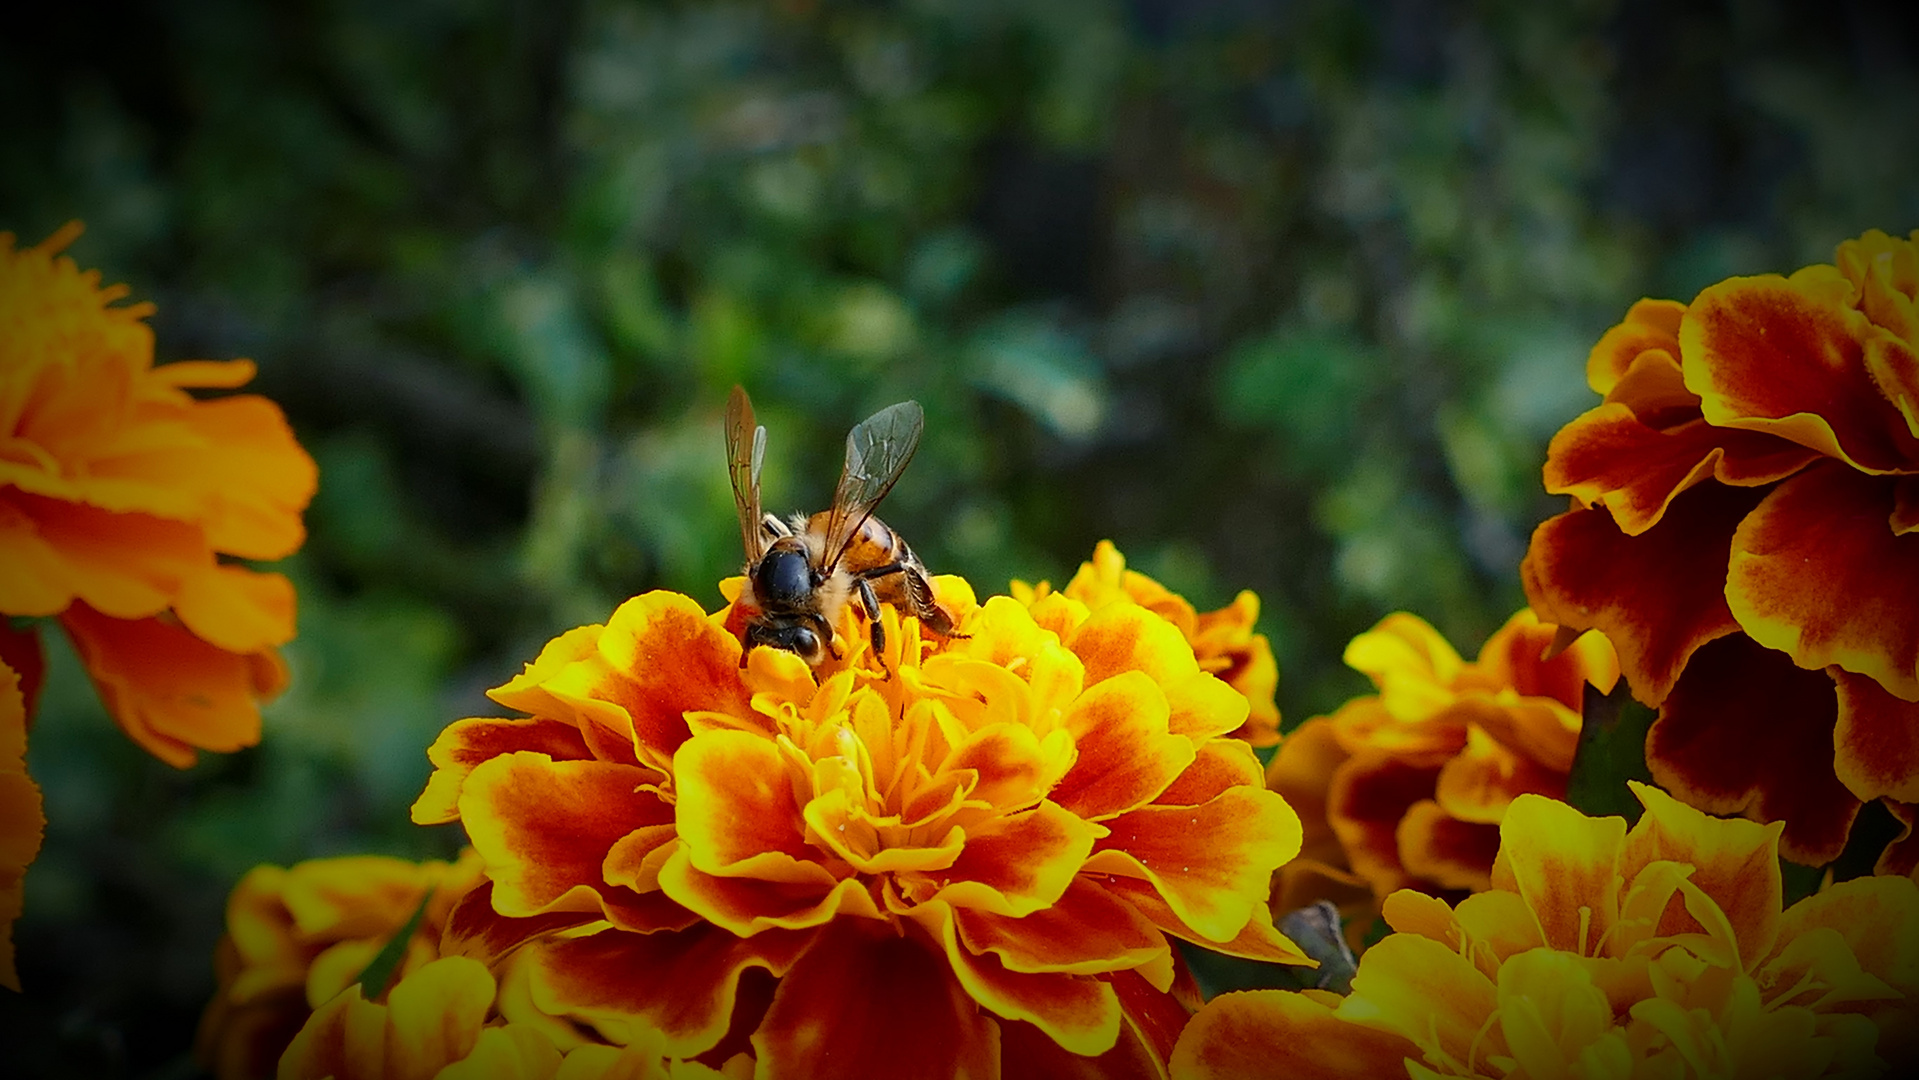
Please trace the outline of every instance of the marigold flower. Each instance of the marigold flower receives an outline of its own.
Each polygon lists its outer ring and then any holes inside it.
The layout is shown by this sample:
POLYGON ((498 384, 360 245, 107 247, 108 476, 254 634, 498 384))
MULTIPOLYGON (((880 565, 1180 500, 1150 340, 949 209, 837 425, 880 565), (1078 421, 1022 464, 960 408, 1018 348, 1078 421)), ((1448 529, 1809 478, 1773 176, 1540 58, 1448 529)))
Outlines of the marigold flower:
POLYGON ((5 663, 0 661, 0 984, 19 992, 21 986, 16 968, 12 929, 23 910, 24 874, 41 847, 45 825, 41 793, 25 769, 26 731, 26 712, 19 675, 5 663))
POLYGON ((116 721, 136 742, 166 762, 185 767, 197 748, 229 751, 258 741, 258 702, 282 689, 287 673, 275 649, 294 633, 294 592, 284 576, 248 570, 231 559, 275 560, 293 552, 305 538, 300 515, 315 488, 317 472, 273 402, 253 394, 196 400, 189 389, 234 389, 252 379, 251 361, 193 361, 154 366, 149 304, 112 306, 128 289, 99 286, 99 275, 57 255, 80 231, 75 223, 36 247, 15 251, 12 233, 0 233, 0 614, 59 617, 116 721))
POLYGON ((1267 770, 1268 784, 1302 815, 1303 854, 1280 871, 1274 905, 1283 912, 1325 897, 1341 906, 1353 934, 1362 934, 1380 898, 1405 886, 1432 892, 1485 889, 1490 884, 1500 822, 1515 798, 1526 792, 1562 798, 1581 726, 1582 690, 1588 682, 1608 692, 1619 677, 1618 661, 1605 637, 1592 633, 1548 661, 1540 659, 1555 632, 1523 608, 1485 642, 1475 662, 1466 663, 1436 629, 1412 614, 1395 613, 1349 643, 1344 660, 1371 679, 1379 692, 1355 698, 1330 716, 1310 719, 1286 738, 1267 770))
MULTIPOLYGON (((1146 575, 1126 569, 1124 557, 1110 540, 1098 542, 1092 559, 1081 566, 1062 592, 1095 610, 1115 600, 1129 600, 1160 615, 1179 629, 1191 646, 1200 666, 1246 696, 1249 706, 1247 720, 1232 734, 1261 749, 1279 744, 1281 715, 1275 703, 1278 670, 1267 636, 1253 632, 1261 607, 1256 593, 1243 589, 1230 606, 1199 614, 1189 602, 1146 575)), ((1010 593, 1027 605, 1054 592, 1045 580, 1034 587, 1015 580, 1010 593)))
POLYGON ((1555 436, 1544 473, 1548 491, 1572 495, 1575 507, 1537 529, 1522 570, 1529 598, 1542 616, 1575 631, 1596 626, 1613 638, 1635 697, 1661 709, 1646 746, 1654 778, 1696 807, 1787 824, 1782 849, 1795 861, 1820 865, 1839 855, 1862 800, 1919 801, 1919 550, 1919 308, 1919 244, 1875 231, 1838 245, 1834 265, 1810 265, 1791 276, 1734 277, 1703 290, 1691 304, 1643 300, 1591 351, 1587 379, 1606 400, 1555 436))
POLYGON ((564 1052, 551 1031, 536 1024, 502 1022, 494 1010, 498 986, 487 965, 465 956, 433 960, 401 979, 383 1002, 367 1000, 357 983, 319 1007, 293 1039, 278 1067, 279 1080, 670 1080, 745 1080, 752 1075, 752 1061, 741 1054, 720 1071, 697 1062, 671 1060, 664 1052, 664 1041, 656 1032, 624 1048, 570 1042, 564 1052))
POLYGON ((1201 668, 1177 627, 1137 604, 1114 602, 1096 610, 1057 593, 1026 606, 1006 596, 978 605, 964 580, 942 576, 933 585, 964 636, 932 640, 886 605, 883 666, 850 608, 841 621, 841 657, 812 670, 794 654, 764 647, 742 654, 737 608, 709 615, 688 597, 659 591, 627 601, 606 624, 570 630, 491 697, 527 717, 459 720, 429 750, 436 771, 412 812, 420 824, 462 820, 491 880, 492 926, 475 930, 495 953, 518 945, 530 991, 501 1008, 514 1021, 536 1009, 617 1044, 658 1029, 675 1057, 706 1055, 731 1032, 748 1035, 761 1077, 999 1075, 1001 1059, 1043 1074, 1157 1075, 1191 1000, 1169 937, 1260 960, 1308 962, 1273 926, 1265 901, 1271 872, 1298 851, 1298 818, 1264 787, 1250 746, 1229 736, 1247 717, 1246 698, 1201 668))
POLYGON ((1872 1076, 1919 1061, 1919 888, 1903 876, 1847 880, 1782 911, 1778 843, 1783 825, 1712 818, 1647 785, 1631 785, 1647 811, 1629 831, 1621 817, 1589 818, 1563 803, 1528 793, 1515 800, 1505 817, 1493 888, 1452 906, 1409 889, 1388 897, 1383 915, 1395 930, 1363 955, 1350 996, 1272 991, 1222 996, 1202 1009, 1183 1032, 1173 1059, 1173 1075, 1184 1080, 1250 1076, 1370 1077, 1403 1071, 1411 1077, 1769 1077, 1872 1076))
POLYGON ((454 864, 436 860, 419 863, 383 856, 353 856, 311 860, 286 868, 264 864, 250 871, 235 888, 227 904, 227 932, 215 949, 218 989, 202 1017, 196 1045, 199 1058, 221 1080, 247 1080, 270 1076, 289 1042, 316 1008, 340 995, 419 911, 421 918, 408 939, 395 975, 416 971, 440 956, 442 940, 459 902, 472 890, 483 887, 478 858, 469 850, 454 864))

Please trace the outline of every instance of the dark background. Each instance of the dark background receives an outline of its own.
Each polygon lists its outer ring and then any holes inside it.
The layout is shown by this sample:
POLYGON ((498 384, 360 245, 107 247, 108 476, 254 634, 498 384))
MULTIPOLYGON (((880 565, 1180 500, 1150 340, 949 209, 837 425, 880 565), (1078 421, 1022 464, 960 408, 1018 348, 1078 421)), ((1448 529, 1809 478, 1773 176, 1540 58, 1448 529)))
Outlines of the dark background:
POLYGON ((685 590, 711 606, 740 559, 718 428, 726 390, 745 382, 770 432, 767 491, 773 509, 817 508, 829 494, 846 428, 885 403, 916 397, 928 411, 926 444, 884 511, 933 567, 999 592, 1010 578, 1065 580, 1101 537, 1206 609, 1255 588, 1282 670, 1279 700, 1289 726, 1365 688, 1338 660, 1348 638, 1396 608, 1427 616, 1467 654, 1522 601, 1516 569, 1532 526, 1556 509, 1537 479, 1547 439, 1594 399, 1582 381, 1585 351, 1641 295, 1687 298, 1716 279, 1829 261, 1834 243, 1876 226, 1901 235, 1919 224, 1919 92, 1914 5, 1660 2, 1046 2, 684 4, 202 1, 16 5, 0 29, 0 224, 29 245, 76 216, 88 225, 72 254, 156 303, 160 359, 249 356, 323 470, 306 549, 283 565, 302 590, 294 688, 270 709, 263 746, 176 773, 119 738, 63 645, 29 752, 51 824, 15 931, 25 996, 0 991, 0 1036, 9 1075, 184 1077, 227 891, 249 865, 360 851, 445 856, 460 836, 407 824, 431 739, 556 635, 653 586, 685 590))

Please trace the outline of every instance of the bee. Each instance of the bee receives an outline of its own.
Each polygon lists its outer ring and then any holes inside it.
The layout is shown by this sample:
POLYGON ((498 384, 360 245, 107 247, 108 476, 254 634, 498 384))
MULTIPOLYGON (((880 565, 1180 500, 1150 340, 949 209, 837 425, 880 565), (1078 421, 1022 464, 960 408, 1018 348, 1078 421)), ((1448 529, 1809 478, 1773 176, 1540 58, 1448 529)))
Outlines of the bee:
POLYGON ((747 646, 766 645, 796 653, 813 666, 841 655, 834 645, 836 619, 847 603, 855 601, 868 624, 874 656, 882 657, 886 638, 878 607, 882 600, 919 619, 923 626, 943 636, 959 636, 951 616, 937 605, 927 569, 903 538, 872 514, 912 459, 924 429, 924 414, 917 402, 905 401, 881 410, 855 426, 847 436, 845 462, 829 509, 811 515, 797 514, 785 521, 761 509, 760 480, 766 437, 744 389, 736 385, 728 401, 725 433, 729 472, 744 543, 746 583, 738 603, 748 613, 744 636, 747 646))

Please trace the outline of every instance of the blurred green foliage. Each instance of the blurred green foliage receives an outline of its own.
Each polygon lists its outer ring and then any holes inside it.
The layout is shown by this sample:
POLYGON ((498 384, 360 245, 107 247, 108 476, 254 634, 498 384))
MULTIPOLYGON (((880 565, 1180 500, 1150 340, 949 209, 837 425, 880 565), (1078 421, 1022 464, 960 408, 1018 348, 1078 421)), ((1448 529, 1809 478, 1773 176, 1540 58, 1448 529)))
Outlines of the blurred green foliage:
POLYGON ((650 587, 682 589, 710 604, 741 557, 718 431, 726 389, 746 383, 770 432, 766 486, 771 507, 817 509, 830 491, 847 427, 880 406, 912 396, 927 408, 927 440, 885 512, 934 567, 998 591, 1010 577, 1064 581, 1102 536, 1205 609, 1253 587, 1281 663, 1280 705, 1292 724, 1363 689, 1337 659, 1348 638, 1396 608, 1427 616, 1467 654, 1522 601, 1515 570, 1532 526, 1557 508, 1537 481, 1546 439, 1585 406, 1584 351, 1641 294, 1683 298, 1727 274, 1797 268, 1866 228, 1919 225, 1912 13, 1863 3, 1415 0, 1380 5, 968 0, 700 4, 137 0, 101 7, 35 5, 0 43, 0 207, 27 243, 74 216, 89 224, 73 254, 154 301, 162 358, 251 356, 324 470, 306 549, 286 566, 302 590, 294 688, 270 710, 264 746, 174 774, 112 736, 75 663, 61 653, 29 755, 52 821, 18 932, 28 997, 0 999, 0 1027, 31 1073, 182 1076, 225 891, 248 865, 347 851, 448 854, 459 835, 406 824, 431 737, 559 633, 650 587))

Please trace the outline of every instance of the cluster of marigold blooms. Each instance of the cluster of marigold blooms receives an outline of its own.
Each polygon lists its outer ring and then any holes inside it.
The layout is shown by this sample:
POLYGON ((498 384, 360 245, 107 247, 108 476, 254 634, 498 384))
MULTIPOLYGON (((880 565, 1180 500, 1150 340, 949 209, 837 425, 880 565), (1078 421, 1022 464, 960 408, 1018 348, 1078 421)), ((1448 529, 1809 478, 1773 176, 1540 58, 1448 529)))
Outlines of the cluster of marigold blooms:
MULTIPOLYGON (((1568 425, 1550 447, 1545 481, 1574 505, 1539 528, 1521 571, 1530 601, 1468 661, 1420 618, 1396 613, 1350 643, 1345 657, 1377 690, 1280 737, 1276 669, 1252 593, 1204 614, 1102 545, 1063 589, 1020 584, 983 600, 959 577, 933 581, 960 632, 941 638, 886 607, 880 657, 848 608, 838 656, 814 670, 786 651, 742 648, 737 578, 715 612, 675 592, 650 592, 557 639, 490 697, 514 715, 456 720, 435 741, 416 823, 461 823, 472 847, 453 864, 362 856, 256 869, 233 892, 199 1051, 218 1076, 346 1077, 1493 1077, 1872 1076, 1919 1062, 1919 842, 1909 836, 1919 795, 1919 538, 1919 393, 1919 242, 1872 233, 1840 246, 1834 265, 1715 284, 1688 305, 1645 300, 1593 350, 1587 376, 1604 403, 1568 425), (1585 699, 1620 682, 1657 712, 1637 825, 1566 805, 1585 699), (1275 919, 1318 900, 1336 904, 1359 959, 1349 989, 1243 991, 1201 1001, 1182 948, 1309 967, 1275 919), (1785 906, 1779 857, 1819 866, 1836 858, 1866 800, 1880 800, 1906 827, 1867 874, 1785 906)), ((0 570, 0 611, 60 618, 122 727, 169 762, 257 738, 259 702, 284 678, 271 650, 291 633, 291 590, 219 556, 270 559, 294 547, 313 471, 270 403, 183 393, 237 386, 250 368, 152 362, 143 314, 56 255, 64 235, 6 259, 0 296, 1 544, 39 560, 0 570), (65 396, 85 363, 126 374, 112 410, 65 396), (252 463, 193 457, 240 440, 252 463)), ((18 915, 20 874, 39 842, 39 800, 20 762, 38 662, 13 636, 0 682, 0 918, 18 915)))

